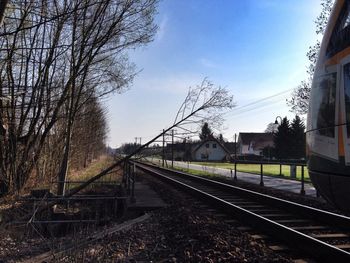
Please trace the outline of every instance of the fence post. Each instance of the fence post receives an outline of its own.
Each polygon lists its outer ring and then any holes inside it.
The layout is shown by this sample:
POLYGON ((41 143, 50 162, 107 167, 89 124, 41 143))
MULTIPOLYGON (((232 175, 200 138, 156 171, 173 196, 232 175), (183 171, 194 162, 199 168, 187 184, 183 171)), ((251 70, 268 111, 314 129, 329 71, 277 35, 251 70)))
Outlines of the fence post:
POLYGON ((126 182, 126 172, 125 161, 123 164, 123 174, 122 183, 125 188, 126 182))
POLYGON ((136 168, 136 164, 134 163, 133 165, 132 180, 131 198, 130 200, 133 204, 134 203, 136 202, 135 193, 135 178, 136 168))
POLYGON ((230 171, 230 177, 232 180, 233 176, 232 178, 233 172, 231 168, 230 171))
POLYGON ((316 197, 319 198, 320 196, 320 194, 318 190, 316 188, 316 197))
POLYGON ((263 177, 263 165, 261 162, 260 167, 260 186, 264 186, 263 177))
POLYGON ((36 208, 36 202, 34 199, 33 204, 33 212, 32 221, 30 222, 35 222, 36 208))
POLYGON ((304 167, 302 164, 301 169, 302 169, 301 172, 301 189, 300 193, 301 195, 305 195, 304 182, 304 167))
POLYGON ((234 180, 237 180, 237 163, 235 159, 234 168, 234 180))
POLYGON ((130 186, 131 182, 131 165, 128 161, 127 171, 128 169, 127 175, 128 185, 127 190, 127 192, 130 196, 131 184, 130 186))
POLYGON ((70 190, 70 181, 66 182, 66 187, 64 189, 64 194, 63 195, 67 194, 65 193, 67 190, 67 188, 69 192, 70 190))
POLYGON ((282 163, 280 162, 279 166, 280 164, 280 174, 278 175, 282 176, 282 163))

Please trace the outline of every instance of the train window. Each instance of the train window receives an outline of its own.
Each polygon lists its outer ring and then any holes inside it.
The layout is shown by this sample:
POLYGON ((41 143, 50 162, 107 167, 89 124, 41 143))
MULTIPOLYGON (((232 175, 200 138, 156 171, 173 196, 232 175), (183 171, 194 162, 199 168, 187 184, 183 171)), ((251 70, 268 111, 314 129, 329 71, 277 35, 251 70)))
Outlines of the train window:
MULTIPOLYGON (((350 123, 350 63, 349 63, 344 66, 344 95, 345 103, 346 119, 346 123, 350 123)), ((347 127, 347 137, 350 138, 350 124, 348 124, 347 127)))
POLYGON ((344 6, 343 10, 340 15, 339 19, 339 23, 338 21, 341 31, 350 25, 350 6, 347 0, 344 4, 344 6))
POLYGON ((346 2, 345 0, 344 5, 333 30, 326 53, 326 56, 329 58, 348 47, 349 47, 350 43, 350 5, 347 0, 346 2))
POLYGON ((349 12, 348 14, 344 19, 343 25, 342 28, 343 29, 349 26, 350 24, 350 17, 349 12))
POLYGON ((334 138, 335 134, 335 106, 336 84, 336 73, 330 73, 322 76, 318 78, 315 84, 315 92, 313 92, 312 106, 314 110, 313 115, 314 113, 315 118, 313 118, 312 128, 315 129, 317 134, 325 136, 334 138))

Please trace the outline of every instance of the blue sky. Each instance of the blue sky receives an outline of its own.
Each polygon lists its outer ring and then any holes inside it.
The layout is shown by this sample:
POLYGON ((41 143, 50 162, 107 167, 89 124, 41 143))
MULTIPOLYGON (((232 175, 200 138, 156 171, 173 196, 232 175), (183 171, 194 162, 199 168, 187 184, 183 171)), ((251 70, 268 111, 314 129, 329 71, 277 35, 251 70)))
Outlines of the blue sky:
POLYGON ((165 128, 171 125, 177 111, 187 92, 188 87, 198 85, 206 76, 215 84, 228 88, 234 97, 237 107, 226 114, 224 125, 220 131, 231 142, 235 133, 244 132, 263 132, 269 122, 273 122, 277 116, 294 118, 285 102, 290 96, 291 90, 299 84, 306 76, 307 59, 305 55, 309 46, 315 44, 316 38, 314 21, 320 11, 320 0, 162 0, 159 5, 156 19, 159 29, 152 43, 139 49, 130 51, 130 60, 135 63, 139 72, 129 90, 122 94, 115 94, 107 102, 110 133, 108 143, 112 147, 117 147, 126 142, 134 142, 134 137, 141 137, 144 143, 165 128), (250 106, 245 105, 270 96, 275 96, 250 106))

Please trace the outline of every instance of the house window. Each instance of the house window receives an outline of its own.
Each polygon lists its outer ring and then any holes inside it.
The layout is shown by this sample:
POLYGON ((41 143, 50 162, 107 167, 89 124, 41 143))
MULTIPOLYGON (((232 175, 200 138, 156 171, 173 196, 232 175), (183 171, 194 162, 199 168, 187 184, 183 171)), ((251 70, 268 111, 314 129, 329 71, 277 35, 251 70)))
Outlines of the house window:
POLYGON ((202 153, 201 155, 201 159, 207 159, 207 155, 202 153))
POLYGON ((217 145, 215 144, 213 144, 213 148, 217 148, 217 145))
POLYGON ((206 148, 209 148, 209 143, 207 143, 206 146, 206 148))

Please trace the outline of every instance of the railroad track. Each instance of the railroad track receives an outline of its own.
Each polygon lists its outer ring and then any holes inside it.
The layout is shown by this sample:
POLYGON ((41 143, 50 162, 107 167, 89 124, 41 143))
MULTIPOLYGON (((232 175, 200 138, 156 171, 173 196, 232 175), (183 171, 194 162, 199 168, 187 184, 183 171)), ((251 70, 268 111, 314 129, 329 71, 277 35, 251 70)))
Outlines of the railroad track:
POLYGON ((135 163, 137 168, 162 180, 174 185, 179 188, 197 197, 202 201, 209 204, 222 211, 230 217, 243 221, 246 225, 251 225, 256 229, 285 243, 292 248, 302 252, 309 256, 322 262, 350 262, 350 218, 345 216, 335 214, 295 203, 237 187, 208 179, 143 163, 135 163))

